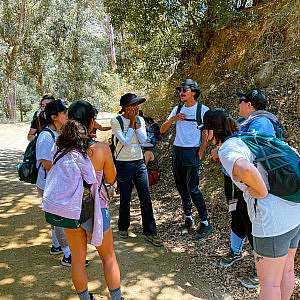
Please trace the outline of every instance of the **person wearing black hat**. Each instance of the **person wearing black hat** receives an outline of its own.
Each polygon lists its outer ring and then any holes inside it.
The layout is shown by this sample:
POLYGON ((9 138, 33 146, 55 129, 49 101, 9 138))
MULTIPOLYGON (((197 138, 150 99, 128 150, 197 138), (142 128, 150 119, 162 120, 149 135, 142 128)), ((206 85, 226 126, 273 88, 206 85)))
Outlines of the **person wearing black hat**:
POLYGON ((209 110, 207 106, 203 105, 198 98, 200 97, 200 88, 196 81, 189 79, 185 79, 176 89, 179 93, 180 99, 182 103, 174 107, 167 120, 162 125, 160 130, 162 134, 166 133, 174 123, 176 126, 176 134, 173 146, 173 173, 177 189, 182 199, 182 204, 185 216, 185 221, 182 227, 182 234, 186 234, 192 231, 194 223, 192 212, 192 201, 196 207, 201 221, 199 228, 195 236, 196 240, 204 238, 212 231, 213 227, 209 222, 205 202, 202 194, 199 188, 199 175, 200 161, 206 145, 200 129, 204 113, 209 110))
POLYGON ((130 203, 133 186, 135 186, 139 197, 142 217, 143 233, 146 240, 156 246, 163 246, 157 234, 156 223, 153 214, 152 204, 150 194, 147 170, 143 157, 141 144, 145 143, 147 139, 146 128, 144 119, 138 116, 139 112, 139 105, 147 100, 132 93, 126 93, 121 97, 120 102, 121 109, 120 112, 121 116, 111 119, 112 133, 115 139, 114 143, 115 147, 114 155, 117 172, 117 180, 120 192, 120 201, 118 227, 120 237, 124 238, 128 238, 128 229, 130 225, 130 203))
MULTIPOLYGON (((52 160, 53 156, 52 149, 55 142, 63 125, 67 122, 67 108, 62 100, 53 100, 46 105, 44 112, 45 112, 46 126, 39 134, 36 144, 36 156, 38 172, 37 182, 36 183, 39 194, 42 198, 46 182, 46 177, 48 172, 52 166, 52 160)), ((55 255, 64 252, 64 255, 61 261, 62 266, 71 266, 70 259, 70 250, 65 237, 63 228, 54 226, 52 229, 52 246, 50 250, 50 254, 55 255)))
POLYGON ((278 122, 278 118, 271 113, 265 110, 268 104, 268 101, 264 92, 260 89, 254 88, 245 93, 236 93, 239 98, 239 115, 245 118, 245 121, 241 123, 241 131, 254 131, 270 135, 276 138, 276 125, 278 122))

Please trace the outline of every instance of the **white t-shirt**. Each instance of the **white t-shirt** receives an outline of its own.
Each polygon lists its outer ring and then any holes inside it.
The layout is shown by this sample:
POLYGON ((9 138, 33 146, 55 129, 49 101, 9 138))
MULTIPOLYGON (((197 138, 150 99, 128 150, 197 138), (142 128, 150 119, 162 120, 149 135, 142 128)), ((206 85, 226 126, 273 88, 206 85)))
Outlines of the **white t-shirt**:
MULTIPOLYGON (((176 146, 185 147, 199 147, 201 143, 201 131, 197 127, 197 121, 187 121, 176 121, 176 134, 175 139, 173 144, 176 146)), ((185 114, 186 119, 196 119, 197 103, 190 107, 183 106, 180 112, 181 113, 185 114)), ((205 113, 210 108, 202 104, 201 113, 202 120, 205 113)), ((168 120, 175 116, 178 106, 173 108, 173 109, 168 118, 168 120)))
POLYGON ((122 131, 119 121, 115 118, 111 119, 112 134, 116 136, 118 140, 117 146, 115 151, 115 155, 117 155, 116 160, 121 161, 131 161, 136 160, 143 159, 142 149, 140 145, 146 142, 147 138, 146 128, 144 118, 138 117, 142 126, 139 129, 135 130, 133 128, 129 128, 130 120, 121 116, 123 121, 124 131, 122 131))
POLYGON ((56 131, 52 130, 48 127, 53 133, 55 138, 55 141, 53 138, 50 132, 47 131, 43 131, 39 134, 36 145, 36 150, 37 168, 39 168, 37 180, 36 184, 40 189, 44 190, 45 185, 46 181, 46 173, 44 168, 42 165, 39 167, 41 160, 47 160, 52 161, 53 155, 52 149, 58 136, 58 134, 56 131))
MULTIPOLYGON (((265 198, 257 200, 256 211, 255 210, 255 200, 248 192, 244 192, 244 198, 247 204, 248 213, 252 224, 252 234, 256 237, 269 237, 281 235, 297 227, 300 223, 300 204, 285 200, 269 193, 265 198)), ((252 163, 255 157, 245 143, 240 138, 232 137, 223 143, 218 152, 219 157, 222 164, 236 185, 243 191, 247 188, 245 185, 234 180, 232 173, 234 164, 238 159, 243 158, 252 163)), ((264 181, 269 188, 266 170, 259 163, 257 167, 264 181)))

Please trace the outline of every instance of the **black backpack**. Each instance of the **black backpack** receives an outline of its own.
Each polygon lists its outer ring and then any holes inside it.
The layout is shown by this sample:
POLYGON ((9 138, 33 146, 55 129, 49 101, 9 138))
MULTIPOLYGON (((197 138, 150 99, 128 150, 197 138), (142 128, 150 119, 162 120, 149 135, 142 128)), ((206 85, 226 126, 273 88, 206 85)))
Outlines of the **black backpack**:
POLYGON ((244 133, 240 132, 240 133, 232 135, 241 139, 255 156, 254 164, 261 163, 265 170, 267 171, 269 184, 270 187, 269 192, 286 200, 297 203, 300 203, 300 157, 298 153, 286 143, 278 138, 252 133, 244 133))
MULTIPOLYGON (((22 181, 33 184, 36 184, 38 173, 39 168, 41 167, 41 162, 37 168, 36 165, 36 145, 38 137, 38 135, 34 137, 34 138, 28 145, 26 148, 23 158, 23 162, 17 164, 17 168, 18 172, 19 180, 22 181)), ((46 131, 50 133, 54 141, 55 141, 55 136, 52 130, 48 128, 44 128, 41 132, 46 131)))
MULTIPOLYGON (((196 120, 198 128, 201 128, 202 123, 203 125, 202 114, 201 116, 202 110, 202 103, 199 101, 197 101, 196 115, 196 119, 185 119, 185 121, 191 121, 195 122, 196 120)), ((180 103, 177 108, 176 112, 176 116, 179 112, 180 113, 181 110, 184 105, 183 103, 180 103)))

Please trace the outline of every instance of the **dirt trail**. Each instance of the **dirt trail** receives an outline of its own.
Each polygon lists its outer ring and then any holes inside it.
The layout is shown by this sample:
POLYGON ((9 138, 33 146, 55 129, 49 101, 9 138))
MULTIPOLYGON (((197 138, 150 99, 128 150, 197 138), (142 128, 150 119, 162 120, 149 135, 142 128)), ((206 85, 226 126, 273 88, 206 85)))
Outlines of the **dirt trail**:
MULTIPOLYGON (((20 182, 16 176, 16 163, 21 159, 23 151, 27 144, 26 134, 30 124, 0 124, 0 229, 0 300, 21 299, 76 299, 70 278, 69 269, 60 266, 59 261, 60 257, 48 255, 50 242, 49 233, 50 226, 46 224, 40 208, 40 203, 34 186, 20 182)), ((121 240, 115 234, 115 245, 122 276, 122 289, 126 299, 145 300, 175 300, 212 299, 234 299, 227 294, 214 291, 199 276, 195 277, 189 266, 188 257, 183 253, 173 253, 164 248, 158 249, 146 243, 139 233, 135 234, 131 233, 131 237, 125 241, 121 240)), ((88 258, 92 261, 88 268, 89 282, 89 289, 97 295, 97 299, 108 299, 106 287, 103 278, 101 263, 93 248, 89 247, 88 258)), ((110 209, 112 216, 113 227, 116 229, 118 198, 111 203, 110 209)), ((132 214, 133 223, 140 224, 140 214, 138 210, 133 209, 132 214)), ((105 124, 108 120, 103 120, 105 124)))

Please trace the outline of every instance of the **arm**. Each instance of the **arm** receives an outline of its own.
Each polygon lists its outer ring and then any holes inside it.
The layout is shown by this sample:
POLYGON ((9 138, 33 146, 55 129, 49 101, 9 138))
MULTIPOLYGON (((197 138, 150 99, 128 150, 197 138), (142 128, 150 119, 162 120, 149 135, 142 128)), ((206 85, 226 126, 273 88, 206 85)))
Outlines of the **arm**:
POLYGON ((132 136, 133 136, 134 132, 134 122, 132 125, 130 122, 129 128, 126 134, 123 132, 118 121, 115 118, 111 120, 112 133, 114 134, 122 145, 130 145, 132 136))
POLYGON ((152 151, 148 151, 150 150, 146 151, 145 150, 144 157, 144 158, 146 166, 148 165, 149 161, 154 159, 154 155, 153 155, 152 151))
POLYGON ((135 123, 135 129, 136 129, 135 131, 138 139, 141 144, 146 142, 147 140, 147 136, 146 127, 144 119, 140 118, 141 124, 135 123))
POLYGON ((111 152, 108 146, 106 144, 103 148, 103 154, 105 158, 103 169, 104 175, 104 177, 107 183, 112 184, 115 182, 116 174, 116 169, 113 160, 111 152))
POLYGON ((46 171, 47 172, 50 170, 53 164, 52 165, 52 161, 48 160, 41 159, 43 160, 39 161, 43 164, 42 165, 46 171))
POLYGON ((163 134, 167 132, 173 124, 180 120, 182 120, 181 121, 185 119, 185 115, 182 113, 180 113, 176 115, 177 107, 177 105, 172 111, 169 116, 167 120, 161 125, 160 129, 160 133, 163 134))
POLYGON ((234 164, 232 174, 234 178, 242 182, 248 186, 249 187, 245 190, 249 192, 252 197, 259 199, 265 198, 267 196, 268 192, 267 188, 263 180, 261 175, 255 166, 245 159, 244 158, 240 158, 239 160, 238 158, 234 164))
POLYGON ((111 126, 106 126, 106 127, 101 125, 96 121, 94 121, 94 128, 96 128, 98 130, 103 131, 107 131, 111 129, 111 126))

